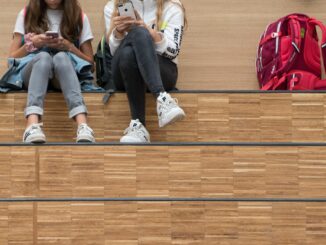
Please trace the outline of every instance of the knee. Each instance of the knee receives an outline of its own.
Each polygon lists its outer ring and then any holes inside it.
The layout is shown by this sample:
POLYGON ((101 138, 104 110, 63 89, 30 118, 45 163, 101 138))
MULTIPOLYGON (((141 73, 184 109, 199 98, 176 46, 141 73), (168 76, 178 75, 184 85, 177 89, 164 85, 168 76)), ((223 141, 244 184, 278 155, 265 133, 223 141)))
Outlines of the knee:
POLYGON ((63 69, 68 66, 71 62, 68 56, 65 52, 61 52, 57 53, 53 58, 53 62, 55 70, 56 69, 63 69))
POLYGON ((138 67, 137 64, 136 58, 133 50, 131 46, 125 46, 120 52, 120 65, 119 63, 120 70, 125 72, 134 67, 138 67))
POLYGON ((153 42, 152 39, 152 38, 149 32, 146 28, 138 26, 136 26, 132 28, 128 35, 131 35, 133 40, 133 41, 143 43, 147 41, 153 42))
POLYGON ((35 57, 36 61, 35 65, 36 65, 38 69, 45 70, 47 70, 52 69, 53 63, 52 58, 50 54, 46 52, 39 52, 35 57))

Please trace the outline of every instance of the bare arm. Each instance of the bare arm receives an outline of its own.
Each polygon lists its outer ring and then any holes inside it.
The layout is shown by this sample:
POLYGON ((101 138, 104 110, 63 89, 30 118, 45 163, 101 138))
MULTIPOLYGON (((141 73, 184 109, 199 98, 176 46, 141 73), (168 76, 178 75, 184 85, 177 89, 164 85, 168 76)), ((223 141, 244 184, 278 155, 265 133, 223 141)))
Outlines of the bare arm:
MULTIPOLYGON (((29 54, 27 51, 26 47, 26 43, 22 44, 23 39, 23 35, 18 33, 14 33, 13 39, 11 45, 9 53, 9 57, 16 58, 20 58, 25 56, 29 54)), ((41 48, 45 46, 50 46, 57 41, 55 41, 55 40, 50 37, 49 37, 44 34, 33 34, 33 37, 31 37, 31 40, 33 44, 36 48, 41 48)))
POLYGON ((19 34, 20 33, 15 33, 12 40, 9 52, 9 57, 14 58, 20 58, 25 56, 29 53, 26 50, 26 49, 25 45, 22 45, 22 41, 23 35, 19 34))
POLYGON ((71 52, 83 59, 87 61, 93 65, 94 61, 93 56, 93 50, 90 39, 89 41, 84 42, 80 47, 80 49, 77 48, 73 45, 72 49, 69 51, 71 52))

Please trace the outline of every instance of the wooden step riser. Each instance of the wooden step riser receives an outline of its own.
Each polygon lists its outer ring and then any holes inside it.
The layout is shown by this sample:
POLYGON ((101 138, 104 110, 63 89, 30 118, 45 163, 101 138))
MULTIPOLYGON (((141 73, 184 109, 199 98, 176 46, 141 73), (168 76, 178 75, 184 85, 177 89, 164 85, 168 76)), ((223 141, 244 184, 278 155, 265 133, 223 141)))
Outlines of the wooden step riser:
POLYGON ((203 244, 207 245, 224 244, 240 245, 244 244, 259 245, 290 244, 324 244, 326 237, 325 225, 326 215, 326 209, 324 203, 211 203, 207 202, 183 203, 160 202, 150 203, 116 202, 118 203, 42 203, 0 204, 0 244, 47 245, 51 244, 62 245, 86 245, 93 244, 98 245, 115 244, 128 245, 149 244, 203 244))
MULTIPOLYGON (((326 142, 326 112, 325 108, 326 102, 326 95, 322 94, 223 94, 216 93, 210 94, 201 93, 181 94, 172 94, 178 98, 180 104, 184 109, 187 115, 186 119, 162 129, 158 127, 155 99, 151 95, 147 95, 147 127, 151 134, 151 138, 153 142, 250 142, 326 142)), ((95 130, 97 142, 110 141, 118 141, 124 130, 129 124, 130 118, 127 98, 124 93, 115 94, 107 105, 103 105, 102 100, 103 94, 97 94, 85 93, 84 97, 89 111, 89 124, 95 130)), ((44 129, 48 142, 74 142, 76 131, 73 121, 68 118, 68 114, 62 94, 51 93, 47 96, 45 106, 44 129)), ((25 126, 25 119, 23 113, 26 102, 26 93, 21 93, 0 95, 0 102, 2 106, 0 118, 0 142, 21 142, 25 126)))
POLYGON ((235 197, 258 198, 322 198, 326 196, 326 147, 293 147, 217 146, 67 146, 60 146, 22 147, 24 146, 0 147, 0 197, 4 198, 17 197, 54 197, 58 198, 85 197, 152 197, 231 198, 235 197))

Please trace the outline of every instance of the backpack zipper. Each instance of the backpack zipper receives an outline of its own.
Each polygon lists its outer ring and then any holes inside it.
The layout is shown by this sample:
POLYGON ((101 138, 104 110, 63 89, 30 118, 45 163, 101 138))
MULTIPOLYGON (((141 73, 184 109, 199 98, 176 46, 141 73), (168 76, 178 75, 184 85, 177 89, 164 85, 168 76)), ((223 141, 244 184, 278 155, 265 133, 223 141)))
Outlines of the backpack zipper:
MULTIPOLYGON (((276 43, 275 54, 278 54, 279 46, 279 36, 277 36, 276 39, 276 43)), ((281 24, 282 24, 281 20, 278 24, 277 29, 278 34, 280 32, 281 24)))
MULTIPOLYGON (((262 59, 262 55, 264 44, 260 47, 259 54, 259 64, 258 62, 259 66, 259 70, 260 72, 263 68, 262 59)), ((267 25, 265 29, 264 34, 263 33, 262 38, 265 38, 266 37, 266 33, 268 29, 269 25, 267 25)))

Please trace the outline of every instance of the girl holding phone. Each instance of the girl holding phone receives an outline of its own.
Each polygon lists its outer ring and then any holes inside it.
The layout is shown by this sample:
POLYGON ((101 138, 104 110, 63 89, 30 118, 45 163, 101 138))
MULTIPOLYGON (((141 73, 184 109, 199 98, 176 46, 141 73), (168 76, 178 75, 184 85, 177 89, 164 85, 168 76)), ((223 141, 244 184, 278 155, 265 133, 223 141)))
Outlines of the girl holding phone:
POLYGON ((166 91, 174 89, 177 81, 178 71, 177 65, 185 23, 185 12, 182 3, 178 0, 134 0, 130 1, 120 0, 110 0, 105 7, 104 11, 106 26, 106 40, 109 45, 112 56, 113 54, 112 67, 112 75, 117 89, 126 91, 128 97, 131 114, 131 122, 119 142, 140 143, 150 142, 150 136, 145 127, 145 93, 147 88, 156 98, 159 127, 163 127, 169 124, 185 117, 185 113, 178 105, 177 100, 173 98, 166 91), (123 11, 129 12, 131 3, 135 11, 136 19, 130 16, 130 14, 124 14, 123 11))
POLYGON ((12 58, 25 58, 29 60, 21 72, 24 87, 28 89, 28 97, 25 112, 27 123, 26 129, 23 136, 23 141, 30 143, 44 143, 46 139, 41 127, 41 121, 43 114, 43 109, 44 99, 47 91, 49 80, 53 88, 61 89, 69 109, 69 117, 74 119, 78 125, 76 142, 94 142, 95 140, 92 129, 87 124, 87 110, 82 96, 79 81, 72 60, 86 61, 91 67, 93 64, 93 52, 91 44, 93 36, 87 16, 83 13, 77 0, 29 0, 28 5, 19 13, 17 18, 9 56, 12 58), (54 33, 58 32, 58 36, 54 33))

